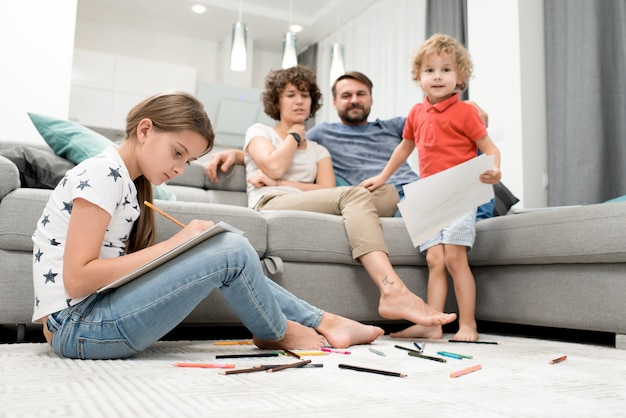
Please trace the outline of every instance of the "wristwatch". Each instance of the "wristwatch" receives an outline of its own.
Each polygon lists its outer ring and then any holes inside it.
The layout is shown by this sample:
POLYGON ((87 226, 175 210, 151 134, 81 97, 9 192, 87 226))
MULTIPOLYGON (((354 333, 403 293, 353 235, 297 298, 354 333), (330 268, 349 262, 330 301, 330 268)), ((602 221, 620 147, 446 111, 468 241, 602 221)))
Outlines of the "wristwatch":
POLYGON ((298 133, 294 132, 288 132, 287 135, 291 135, 295 140, 296 141, 298 146, 300 145, 302 139, 300 135, 298 133))

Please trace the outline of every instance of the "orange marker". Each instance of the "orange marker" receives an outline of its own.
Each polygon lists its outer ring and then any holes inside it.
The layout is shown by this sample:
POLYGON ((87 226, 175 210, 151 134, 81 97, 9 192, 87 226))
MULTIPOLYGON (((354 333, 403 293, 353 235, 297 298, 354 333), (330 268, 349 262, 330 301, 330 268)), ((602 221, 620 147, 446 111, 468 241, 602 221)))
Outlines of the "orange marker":
POLYGON ((553 364, 559 363, 567 359, 567 356, 565 355, 558 358, 549 361, 551 362, 548 363, 553 364))
POLYGON ((470 373, 481 369, 481 365, 473 365, 475 366, 468 367, 468 368, 453 372, 450 375, 451 378, 454 378, 470 373))

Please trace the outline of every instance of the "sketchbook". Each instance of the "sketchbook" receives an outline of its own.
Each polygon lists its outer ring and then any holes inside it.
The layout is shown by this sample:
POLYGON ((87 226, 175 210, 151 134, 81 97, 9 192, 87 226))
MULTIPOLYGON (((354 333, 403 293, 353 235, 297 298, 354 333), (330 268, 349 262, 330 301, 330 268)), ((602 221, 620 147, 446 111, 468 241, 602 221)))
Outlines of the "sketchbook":
POLYGON ((211 237, 226 231, 243 235, 244 232, 224 222, 218 222, 206 230, 169 251, 147 263, 128 274, 97 290, 97 293, 101 293, 111 289, 119 287, 152 270, 211 237))

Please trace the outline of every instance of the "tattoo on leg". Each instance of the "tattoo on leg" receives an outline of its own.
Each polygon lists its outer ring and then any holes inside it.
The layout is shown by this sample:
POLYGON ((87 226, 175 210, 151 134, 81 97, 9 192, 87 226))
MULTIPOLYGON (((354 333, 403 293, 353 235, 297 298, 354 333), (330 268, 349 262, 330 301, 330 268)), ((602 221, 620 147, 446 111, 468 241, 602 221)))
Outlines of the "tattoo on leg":
POLYGON ((387 285, 393 285, 395 282, 391 280, 390 280, 388 276, 385 276, 382 280, 382 284, 386 286, 387 285))

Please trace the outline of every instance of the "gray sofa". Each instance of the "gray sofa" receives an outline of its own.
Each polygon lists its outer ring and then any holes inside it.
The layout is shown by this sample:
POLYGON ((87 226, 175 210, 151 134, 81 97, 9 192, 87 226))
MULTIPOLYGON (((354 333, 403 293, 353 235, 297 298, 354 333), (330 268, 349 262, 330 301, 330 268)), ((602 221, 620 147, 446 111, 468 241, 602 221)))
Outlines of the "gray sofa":
MULTIPOLYGON (((477 286, 477 319, 483 321, 606 332, 618 335, 626 334, 626 202, 620 202, 535 211, 492 218, 478 222, 476 243, 469 255, 477 286)), ((175 179, 167 187, 177 195, 177 201, 156 201, 159 207, 184 222, 197 218, 223 220, 244 231, 258 254, 269 276, 297 295, 322 308, 367 323, 387 324, 377 313, 378 291, 361 266, 352 260, 341 217, 300 211, 278 211, 259 213, 246 208, 245 179, 243 167, 238 167, 223 176, 219 184, 208 182, 200 162, 192 164, 180 178, 175 179)), ((33 299, 31 279, 32 248, 31 235, 51 190, 21 187, 17 166, 0 155, 0 264, 2 268, 0 302, 0 325, 18 326, 18 331, 30 323, 33 299)), ((381 218, 391 262, 413 291, 422 296, 426 295, 427 271, 425 259, 412 245, 401 218, 381 218)), ((211 326, 238 325, 238 320, 217 291, 183 322, 211 326)), ((166 239, 179 227, 163 217, 157 217, 159 239, 166 239)), ((447 311, 456 309, 452 291, 447 304, 447 311)), ((2 141, 0 150, 16 146, 14 142, 2 141)))

